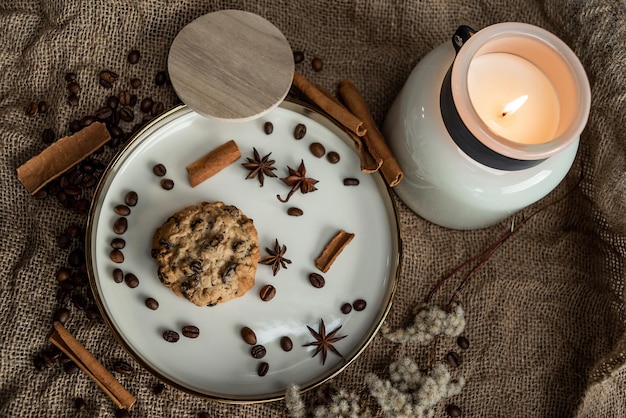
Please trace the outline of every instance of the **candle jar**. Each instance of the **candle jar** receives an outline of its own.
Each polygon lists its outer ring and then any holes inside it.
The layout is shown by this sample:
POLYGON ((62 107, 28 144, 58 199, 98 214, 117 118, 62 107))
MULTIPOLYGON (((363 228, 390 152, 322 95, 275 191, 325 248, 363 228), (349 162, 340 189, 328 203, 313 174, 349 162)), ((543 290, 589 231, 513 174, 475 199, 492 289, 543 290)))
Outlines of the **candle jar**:
POLYGON ((454 35, 451 44, 443 44, 425 56, 413 70, 385 118, 383 129, 392 150, 405 175, 404 180, 395 189, 398 195, 415 213, 436 224, 455 229, 476 229, 493 225, 545 196, 559 184, 572 166, 578 147, 580 134, 586 123, 590 106, 590 89, 582 64, 566 44, 552 34, 538 27, 521 23, 499 23, 476 32, 465 26, 460 27, 454 35))

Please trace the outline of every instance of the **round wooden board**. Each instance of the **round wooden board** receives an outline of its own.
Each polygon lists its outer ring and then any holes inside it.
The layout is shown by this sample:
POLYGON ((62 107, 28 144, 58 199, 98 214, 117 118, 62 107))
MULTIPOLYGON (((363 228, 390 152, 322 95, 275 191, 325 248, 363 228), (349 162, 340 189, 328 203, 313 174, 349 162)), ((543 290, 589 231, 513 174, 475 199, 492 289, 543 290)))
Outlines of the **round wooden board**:
POLYGON ((270 22, 255 14, 238 10, 223 10, 201 16, 183 28, 175 38, 169 51, 168 70, 173 87, 182 101, 195 111, 207 117, 232 120, 248 120, 257 118, 276 107, 286 96, 293 80, 294 64, 292 50, 284 35, 270 22))

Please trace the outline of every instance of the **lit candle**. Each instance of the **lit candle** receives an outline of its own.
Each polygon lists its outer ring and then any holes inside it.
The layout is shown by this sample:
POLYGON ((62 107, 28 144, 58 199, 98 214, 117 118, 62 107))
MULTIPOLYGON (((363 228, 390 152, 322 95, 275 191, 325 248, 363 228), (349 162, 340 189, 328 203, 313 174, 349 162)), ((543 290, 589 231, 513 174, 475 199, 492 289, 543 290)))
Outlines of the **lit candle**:
POLYGON ((559 124, 560 107, 558 97, 553 85, 545 74, 533 64, 525 59, 509 53, 489 53, 474 57, 469 65, 467 77, 468 92, 471 103, 479 117, 493 133, 513 142, 525 144, 536 144, 548 142, 554 138, 559 124))

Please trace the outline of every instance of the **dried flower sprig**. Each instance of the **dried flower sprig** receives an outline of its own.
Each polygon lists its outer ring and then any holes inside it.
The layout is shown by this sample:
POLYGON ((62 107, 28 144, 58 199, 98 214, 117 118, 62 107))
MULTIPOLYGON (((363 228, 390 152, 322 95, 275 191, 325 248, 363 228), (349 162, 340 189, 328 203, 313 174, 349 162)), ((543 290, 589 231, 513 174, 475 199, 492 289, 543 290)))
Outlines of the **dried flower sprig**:
POLYGON ((465 312, 463 308, 460 304, 455 304, 449 310, 445 310, 437 306, 422 304, 415 308, 413 312, 413 322, 407 327, 398 329, 393 331, 385 324, 382 328, 382 335, 389 340, 396 343, 417 343, 421 345, 427 345, 433 342, 438 335, 445 335, 451 337, 456 337, 462 334, 466 324, 465 317, 465 312))
MULTIPOLYGON (((368 373, 364 379, 370 395, 375 399, 380 408, 388 417, 399 418, 430 417, 434 416, 434 407, 442 400, 460 393, 465 384, 465 379, 461 376, 454 379, 445 364, 441 363, 435 364, 429 373, 422 373, 416 362, 406 357, 393 362, 389 366, 389 379, 384 379, 374 373, 368 373)), ((368 418, 373 416, 370 410, 363 406, 361 397, 357 394, 340 389, 327 404, 316 405, 311 413, 314 418, 338 417, 368 418)), ((306 414, 306 407, 300 396, 300 388, 296 385, 292 385, 287 388, 285 399, 286 409, 291 418, 304 418, 306 414)))
POLYGON ((403 358, 390 364, 389 369, 390 378, 385 380, 373 373, 369 373, 365 380, 371 394, 376 400, 380 407, 388 416, 397 418, 406 417, 432 417, 434 413, 433 407, 444 399, 460 393, 465 383, 463 376, 453 380, 447 367, 442 363, 435 364, 429 374, 422 374, 417 364, 411 358, 403 358))
MULTIPOLYGON (((357 394, 341 389, 332 395, 330 401, 326 404, 321 404, 314 407, 311 415, 315 418, 339 417, 352 418, 368 418, 372 417, 371 411, 361 405, 361 399, 357 394)), ((285 403, 287 412, 291 418, 304 418, 307 412, 306 407, 300 395, 300 386, 293 384, 286 389, 285 403)))

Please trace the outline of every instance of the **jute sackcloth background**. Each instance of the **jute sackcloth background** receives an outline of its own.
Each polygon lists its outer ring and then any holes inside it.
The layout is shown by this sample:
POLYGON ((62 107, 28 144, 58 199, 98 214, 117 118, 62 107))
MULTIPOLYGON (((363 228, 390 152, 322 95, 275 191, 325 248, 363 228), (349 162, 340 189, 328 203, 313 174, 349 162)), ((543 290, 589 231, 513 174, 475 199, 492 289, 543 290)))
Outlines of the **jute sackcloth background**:
MULTIPOLYGON (((562 185, 544 199, 516 216, 517 221, 574 189, 565 199, 541 211, 504 243, 463 289, 461 297, 467 316, 466 334, 472 344, 463 354, 461 369, 468 386, 452 400, 470 417, 626 417, 626 346, 624 296, 626 233, 626 7, 622 0, 470 2, 453 0, 367 0, 141 1, 6 1, 0 2, 0 179, 2 184, 0 204, 0 330, 0 417, 114 416, 114 404, 82 373, 67 375, 59 364, 37 372, 32 360, 47 344, 53 314, 58 307, 56 269, 66 264, 70 249, 60 249, 56 238, 71 224, 85 225, 86 216, 64 208, 55 197, 34 199, 17 180, 16 168, 45 148, 40 135, 45 128, 53 128, 59 137, 69 134, 68 123, 91 113, 136 76, 144 81, 135 94, 172 106, 178 101, 171 87, 154 85, 155 72, 166 69, 167 51, 178 30, 198 16, 219 9, 243 9, 266 17, 285 34, 293 49, 304 51, 306 60, 296 68, 310 79, 333 91, 340 79, 351 79, 361 91, 379 124, 415 64, 433 48, 447 41, 461 23, 477 29, 503 21, 531 22, 556 34, 576 52, 588 72, 593 94, 592 109, 575 165, 562 185), (65 73, 75 71, 81 88, 79 106, 69 106, 65 73), (98 73, 105 68, 118 72, 120 80, 110 91, 98 84, 98 73), (47 113, 26 117, 25 106, 41 99, 48 103, 47 113), (139 64, 131 66, 125 57, 132 48, 142 52, 139 64), (84 397, 88 407, 80 415, 74 411, 73 398, 84 397), (313 73, 309 60, 317 56, 324 60, 324 71, 313 73)), ((496 241, 511 225, 513 218, 481 231, 454 231, 435 226, 415 215, 398 200, 404 254, 394 306, 386 322, 399 328, 437 280, 468 257, 496 241)), ((135 373, 118 378, 138 399, 131 415, 143 417, 193 417, 203 410, 215 417, 285 416, 284 401, 258 405, 224 405, 197 398, 169 387, 158 397, 151 392, 157 380, 126 355, 102 320, 90 321, 70 302, 71 318, 66 327, 109 368, 119 359, 133 364, 135 373)), ((384 369, 394 346, 379 335, 365 352, 338 377, 322 387, 321 393, 330 387, 361 391, 365 372, 384 369)), ((429 353, 407 344, 402 353, 422 362, 429 353)), ((454 279, 440 291, 434 302, 445 303, 459 280, 454 279)), ((439 359, 453 346, 440 343, 434 356, 439 359)), ((321 394, 313 390, 304 398, 312 406, 321 394)), ((108 162, 115 150, 108 148, 98 157, 108 162)), ((442 404, 435 416, 444 416, 442 404)))

